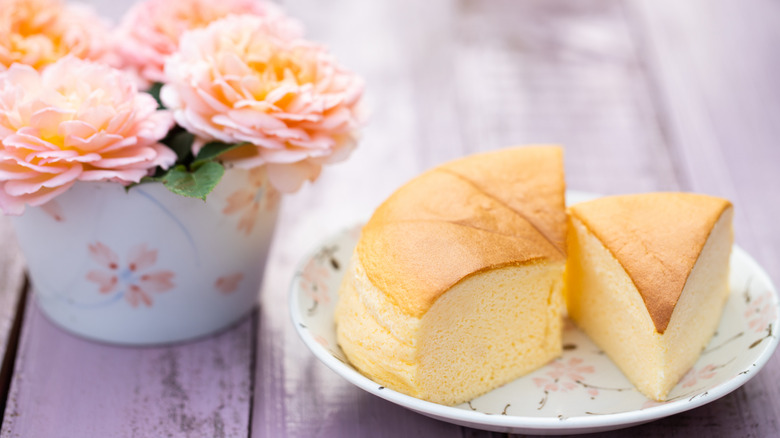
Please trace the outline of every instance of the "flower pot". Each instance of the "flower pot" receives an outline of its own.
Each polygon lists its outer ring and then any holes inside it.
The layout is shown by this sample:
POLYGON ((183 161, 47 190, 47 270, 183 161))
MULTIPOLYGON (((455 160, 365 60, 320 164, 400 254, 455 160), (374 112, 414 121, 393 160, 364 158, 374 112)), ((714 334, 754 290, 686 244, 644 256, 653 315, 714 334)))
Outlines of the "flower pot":
POLYGON ((169 343, 204 336, 231 325, 250 313, 256 302, 278 211, 279 194, 269 185, 263 168, 248 170, 234 168, 227 171, 219 184, 205 201, 175 195, 159 183, 141 184, 126 190, 122 185, 108 182, 78 182, 67 192, 41 207, 28 208, 22 216, 13 219, 19 242, 28 263, 29 271, 39 306, 52 321, 69 331, 91 339, 114 343, 138 345, 169 343))

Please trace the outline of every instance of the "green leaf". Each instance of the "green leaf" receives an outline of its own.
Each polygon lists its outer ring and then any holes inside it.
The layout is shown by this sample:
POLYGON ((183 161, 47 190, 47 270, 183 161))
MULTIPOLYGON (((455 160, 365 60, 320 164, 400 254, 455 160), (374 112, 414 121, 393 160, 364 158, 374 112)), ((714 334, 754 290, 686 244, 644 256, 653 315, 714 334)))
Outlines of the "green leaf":
POLYGON ((215 141, 214 142, 210 142, 204 145, 199 152, 195 160, 194 164, 202 163, 213 159, 224 153, 238 148, 249 143, 246 142, 229 144, 215 141))
POLYGON ((158 176, 156 175, 143 177, 138 183, 132 184, 130 186, 140 184, 158 182, 162 182, 167 172, 163 172, 163 174, 158 176))
POLYGON ((163 84, 159 82, 154 82, 151 86, 147 92, 148 93, 154 97, 158 104, 158 109, 165 109, 165 107, 162 102, 160 96, 161 89, 163 85, 163 84))
POLYGON ((183 165, 178 165, 170 169, 167 174, 162 179, 164 185, 172 192, 179 195, 201 199, 205 201, 207 196, 219 182, 225 171, 224 166, 216 162, 208 161, 190 171, 183 165))
POLYGON ((184 130, 180 130, 177 132, 172 132, 161 142, 171 148, 176 154, 178 163, 184 162, 191 153, 194 140, 194 135, 184 130))

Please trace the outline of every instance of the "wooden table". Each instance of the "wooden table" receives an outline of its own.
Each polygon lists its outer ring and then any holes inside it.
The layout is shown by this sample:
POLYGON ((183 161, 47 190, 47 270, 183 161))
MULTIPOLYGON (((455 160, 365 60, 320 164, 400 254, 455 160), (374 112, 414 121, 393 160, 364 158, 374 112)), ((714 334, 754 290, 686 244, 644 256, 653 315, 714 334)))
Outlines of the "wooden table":
MULTIPOLYGON (((274 437, 289 436, 378 437, 485 436, 498 435, 439 422, 408 411, 357 389, 320 364, 302 344, 290 323, 287 306, 288 287, 296 264, 321 238, 364 219, 395 188, 424 169, 465 154, 523 143, 564 143, 569 188, 606 194, 664 190, 695 191, 728 197, 736 206, 736 240, 767 269, 776 284, 780 279, 780 83, 780 2, 765 0, 562 1, 552 0, 289 0, 284 6, 307 25, 309 37, 327 43, 341 60, 368 80, 367 99, 374 115, 358 150, 348 162, 327 169, 318 182, 285 199, 257 312, 232 329, 198 342, 163 348, 121 348, 84 341, 60 331, 43 318, 27 291, 22 264, 7 219, 0 219, 0 352, 3 356, 0 389, 5 407, 0 437, 274 437)), ((762 437, 780 436, 780 358, 776 354, 761 373, 737 391, 703 407, 635 428, 601 435, 762 437)), ((97 5, 103 12, 117 17, 129 2, 105 2, 97 5)))

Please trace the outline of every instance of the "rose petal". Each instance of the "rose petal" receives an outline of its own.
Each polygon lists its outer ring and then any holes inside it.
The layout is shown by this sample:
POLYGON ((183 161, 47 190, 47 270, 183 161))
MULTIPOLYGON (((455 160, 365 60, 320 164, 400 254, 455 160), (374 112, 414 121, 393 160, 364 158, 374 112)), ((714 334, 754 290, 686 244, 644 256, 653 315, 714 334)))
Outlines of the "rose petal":
POLYGON ((11 180, 5 183, 4 187, 5 191, 8 195, 17 197, 27 195, 32 195, 44 188, 54 188, 60 186, 71 184, 78 178, 82 171, 81 165, 77 163, 63 172, 53 175, 39 174, 34 178, 27 179, 11 180))

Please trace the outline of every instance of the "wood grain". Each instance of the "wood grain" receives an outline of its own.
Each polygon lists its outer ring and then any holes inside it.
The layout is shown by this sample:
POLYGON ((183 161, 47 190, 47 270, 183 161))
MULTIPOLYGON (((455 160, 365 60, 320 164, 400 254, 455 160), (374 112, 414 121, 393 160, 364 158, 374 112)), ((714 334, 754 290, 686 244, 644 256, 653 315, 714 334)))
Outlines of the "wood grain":
POLYGON ((655 116, 647 82, 619 2, 601 1, 572 2, 554 1, 513 2, 509 0, 484 2, 462 1, 464 20, 459 31, 462 39, 458 73, 462 74, 460 128, 463 137, 472 149, 493 149, 509 144, 552 142, 563 144, 566 149, 567 185, 573 189, 605 193, 618 193, 678 189, 678 183, 655 116))
POLYGON ((253 316, 230 330, 203 340, 171 347, 149 348, 130 348, 109 346, 77 338, 56 327, 31 303, 26 312, 23 334, 1 433, 2 438, 34 437, 248 437, 251 400, 251 363, 255 329, 253 316))

